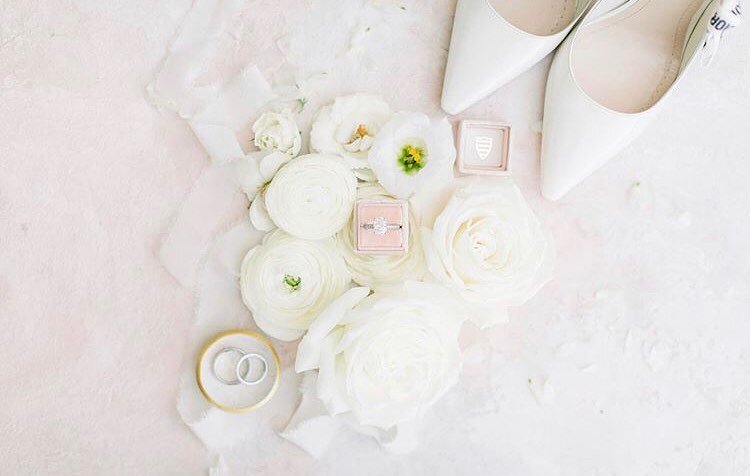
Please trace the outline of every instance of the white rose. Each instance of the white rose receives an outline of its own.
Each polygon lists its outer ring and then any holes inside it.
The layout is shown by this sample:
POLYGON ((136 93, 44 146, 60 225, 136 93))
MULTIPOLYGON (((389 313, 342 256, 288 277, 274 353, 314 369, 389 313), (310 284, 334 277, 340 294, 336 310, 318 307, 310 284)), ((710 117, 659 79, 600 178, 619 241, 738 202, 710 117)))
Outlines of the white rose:
POLYGON ((321 313, 300 343, 295 366, 297 372, 318 370, 317 382, 312 390, 331 415, 340 415, 358 430, 375 436, 396 451, 411 450, 395 442, 405 433, 404 428, 411 420, 424 414, 429 407, 457 382, 462 363, 458 337, 463 317, 459 304, 446 298, 442 287, 410 281, 401 287, 375 293, 368 298, 369 288, 352 288, 321 313))
MULTIPOLYGON (((376 288, 386 284, 402 283, 405 279, 420 280, 426 273, 426 269, 418 224, 413 211, 410 206, 409 213, 409 248, 406 253, 390 255, 371 255, 355 252, 355 234, 354 213, 350 219, 350 223, 341 230, 336 236, 336 241, 340 251, 344 258, 355 282, 365 286, 376 288)), ((395 198, 376 183, 366 182, 358 184, 358 199, 390 199, 395 198)))
MULTIPOLYGON (((456 189, 448 203, 436 220, 432 230, 423 229, 423 242, 429 270, 440 282, 455 290, 469 302, 497 308, 521 305, 529 299, 552 277, 552 251, 537 219, 524 200, 518 188, 508 179, 473 181, 456 189)), ((491 313, 483 312, 475 317, 480 325, 492 324, 491 313)))
POLYGON ((350 167, 358 170, 358 174, 368 167, 367 160, 367 154, 375 138, 380 130, 393 114, 388 104, 381 97, 371 94, 359 93, 337 98, 332 104, 321 108, 317 114, 312 126, 310 134, 310 148, 318 152, 335 154, 345 158, 350 167))
POLYGON ((255 122, 252 127, 254 135, 254 142, 255 146, 264 151, 274 151, 294 157, 299 153, 301 146, 301 136, 297 124, 290 114, 284 113, 266 112, 259 117, 255 122))
POLYGON ((371 168, 381 185, 392 194, 400 198, 409 198, 420 187, 433 187, 437 181, 446 182, 453 178, 453 167, 456 154, 452 129, 450 123, 444 118, 432 122, 425 114, 409 113, 398 113, 381 130, 371 147, 368 159, 371 168))
POLYGON ((331 239, 314 241, 303 240, 291 236, 279 229, 265 236, 263 243, 253 248, 246 255, 241 265, 240 285, 243 301, 253 314, 254 321, 264 332, 277 339, 288 341, 299 338, 321 311, 344 292, 350 284, 350 277, 343 260, 331 239))
POLYGON ((348 222, 356 197, 357 180, 352 171, 335 156, 324 154, 307 154, 294 159, 279 170, 263 194, 265 207, 269 216, 278 227, 297 237, 307 239, 319 239, 333 236, 348 222))

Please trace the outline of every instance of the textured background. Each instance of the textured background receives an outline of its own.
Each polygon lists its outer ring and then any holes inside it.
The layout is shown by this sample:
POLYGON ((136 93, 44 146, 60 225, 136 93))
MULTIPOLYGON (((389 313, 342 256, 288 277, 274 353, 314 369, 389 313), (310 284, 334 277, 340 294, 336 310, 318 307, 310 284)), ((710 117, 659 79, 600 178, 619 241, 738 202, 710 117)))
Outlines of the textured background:
MULTIPOLYGON (((538 133, 546 61, 464 115, 513 122, 515 178, 558 245, 557 278, 526 306, 513 312, 511 324, 481 334, 469 328, 466 369, 461 384, 440 403, 426 426, 424 447, 409 457, 386 456, 368 439, 342 434, 326 458, 317 463, 289 443, 267 460, 247 460, 243 474, 505 474, 517 476, 582 475, 742 475, 750 473, 750 172, 750 60, 750 33, 740 28, 725 43, 716 64, 690 77, 653 127, 632 146, 559 203, 544 202, 538 194, 538 133)), ((174 403, 194 297, 160 267, 155 254, 172 217, 208 159, 183 121, 150 107, 143 95, 190 0, 0 1, 0 324, 0 460, 3 474, 204 474, 212 459, 177 416, 174 403)), ((395 108, 436 112, 454 1, 254 0, 230 28, 224 57, 214 69, 223 76, 254 60, 277 85, 324 76, 321 85, 310 79, 310 112, 339 93, 361 90, 379 91, 395 108), (364 26, 374 33, 369 40, 353 34, 364 26)))

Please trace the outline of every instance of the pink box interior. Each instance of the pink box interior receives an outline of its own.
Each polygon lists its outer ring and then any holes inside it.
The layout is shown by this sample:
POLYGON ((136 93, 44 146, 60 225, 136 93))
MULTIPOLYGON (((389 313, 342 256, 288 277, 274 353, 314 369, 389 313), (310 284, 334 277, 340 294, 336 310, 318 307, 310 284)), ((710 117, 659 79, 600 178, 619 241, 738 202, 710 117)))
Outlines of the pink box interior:
POLYGON ((394 253, 406 251, 408 234, 408 215, 406 202, 399 200, 381 201, 359 200, 356 207, 356 222, 355 220, 357 242, 356 247, 357 251, 365 253, 394 253), (377 217, 384 217, 387 223, 401 225, 402 229, 390 229, 383 235, 378 235, 371 229, 364 229, 362 225, 373 222, 377 217))
POLYGON ((461 173, 471 174, 504 175, 509 174, 510 128, 509 124, 498 122, 465 120, 460 123, 459 132, 458 168, 461 173))

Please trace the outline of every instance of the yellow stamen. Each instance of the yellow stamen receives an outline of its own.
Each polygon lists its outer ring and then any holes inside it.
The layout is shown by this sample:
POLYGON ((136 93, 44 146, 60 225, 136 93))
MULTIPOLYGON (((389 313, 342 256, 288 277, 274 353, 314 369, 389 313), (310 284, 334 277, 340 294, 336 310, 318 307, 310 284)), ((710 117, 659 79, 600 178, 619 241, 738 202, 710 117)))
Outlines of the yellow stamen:
POLYGON ((356 141, 357 140, 367 136, 369 132, 364 124, 359 124, 352 137, 349 143, 350 144, 356 141))
POLYGON ((419 163, 421 162, 422 158, 422 154, 421 150, 417 148, 412 146, 408 146, 407 148, 407 152, 408 154, 414 162, 419 163))

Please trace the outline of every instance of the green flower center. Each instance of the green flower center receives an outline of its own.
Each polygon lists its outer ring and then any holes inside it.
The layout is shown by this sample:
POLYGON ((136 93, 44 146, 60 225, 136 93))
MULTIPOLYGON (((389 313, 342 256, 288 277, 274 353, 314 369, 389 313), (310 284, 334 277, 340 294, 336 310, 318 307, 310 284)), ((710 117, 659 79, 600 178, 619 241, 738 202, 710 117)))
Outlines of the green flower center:
POLYGON ((283 281, 289 288, 290 292, 295 292, 300 288, 301 284, 301 277, 285 274, 283 281))
POLYGON ((409 144, 404 145, 398 158, 398 163, 401 165, 403 172, 410 175, 416 173, 426 165, 426 156, 425 149, 409 144))

